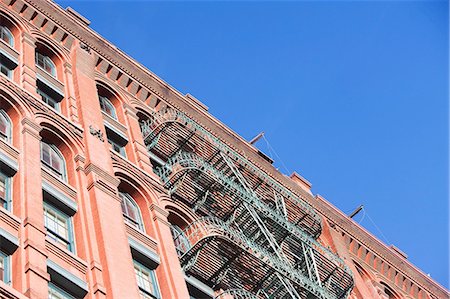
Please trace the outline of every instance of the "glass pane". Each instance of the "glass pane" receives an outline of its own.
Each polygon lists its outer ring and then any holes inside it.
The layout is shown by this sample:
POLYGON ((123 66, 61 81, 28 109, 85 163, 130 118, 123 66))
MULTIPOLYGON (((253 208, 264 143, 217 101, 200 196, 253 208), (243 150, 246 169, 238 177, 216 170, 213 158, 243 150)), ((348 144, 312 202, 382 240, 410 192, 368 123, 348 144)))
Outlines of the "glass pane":
POLYGON ((130 218, 136 222, 138 222, 137 219, 137 214, 136 207, 128 200, 127 199, 127 203, 128 209, 127 207, 128 213, 129 218, 130 218))
POLYGON ((6 200, 6 177, 0 174, 0 197, 2 200, 6 200))
POLYGON ((12 76, 12 72, 11 69, 10 69, 4 65, 0 63, 0 72, 9 78, 13 77, 12 76))
POLYGON ((44 143, 42 143, 42 155, 41 159, 49 165, 51 165, 50 152, 50 148, 48 144, 44 143))
POLYGON ((71 299, 75 297, 73 297, 64 291, 60 289, 54 285, 50 283, 49 284, 49 299, 71 299))
POLYGON ((44 67, 44 58, 42 54, 37 52, 36 53, 36 64, 41 67, 44 67))
POLYGON ((3 281, 4 281, 4 277, 5 263, 5 259, 1 254, 0 256, 0 280, 3 281))
POLYGON ((51 156, 51 165, 54 169, 60 173, 62 173, 61 168, 61 159, 59 155, 53 150, 52 149, 51 156))
POLYGON ((0 26, 0 37, 3 41, 12 46, 13 44, 13 39, 12 35, 6 27, 2 26, 1 28, 0 26))

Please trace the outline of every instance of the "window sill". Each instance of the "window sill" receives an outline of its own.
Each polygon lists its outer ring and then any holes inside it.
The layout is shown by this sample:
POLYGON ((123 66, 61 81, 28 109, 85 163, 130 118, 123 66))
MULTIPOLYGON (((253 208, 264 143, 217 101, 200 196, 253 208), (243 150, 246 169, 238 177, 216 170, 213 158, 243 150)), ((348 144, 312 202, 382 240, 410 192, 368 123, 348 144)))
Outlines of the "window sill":
POLYGON ((4 42, 4 41, 0 39, 0 53, 8 59, 17 66, 19 63, 18 64, 20 54, 19 53, 18 51, 13 48, 8 44, 4 42))
POLYGON ((48 73, 43 69, 37 65, 36 66, 36 71, 37 79, 58 93, 63 97, 64 97, 64 84, 56 78, 54 77, 48 73))
POLYGON ((157 252, 157 241, 143 232, 133 227, 129 224, 125 222, 126 230, 127 234, 134 239, 135 239, 141 243, 146 247, 147 247, 152 250, 152 251, 157 252))
POLYGON ((125 138, 123 139, 128 139, 127 136, 127 132, 128 130, 126 126, 121 123, 117 120, 113 118, 104 112, 102 110, 102 115, 104 122, 112 130, 116 131, 117 133, 118 134, 122 134, 125 138))
POLYGON ((26 299, 29 298, 22 294, 18 291, 12 288, 13 287, 9 285, 2 281, 0 281, 0 292, 4 298, 22 299, 26 299))
POLYGON ((49 253, 49 257, 53 260, 64 266, 65 269, 76 269, 77 273, 73 273, 80 278, 85 276, 87 272, 87 262, 83 260, 79 257, 67 249, 60 246, 56 243, 50 239, 46 239, 45 247, 49 253))
POLYGON ((45 180, 52 185, 76 202, 76 199, 77 193, 76 189, 71 186, 66 182, 57 177, 49 170, 45 167, 41 167, 42 179, 45 180))
POLYGON ((6 164, 6 168, 9 168, 9 173, 10 171, 12 175, 13 174, 18 171, 18 163, 19 151, 10 144, 2 140, 0 140, 0 165, 6 164))

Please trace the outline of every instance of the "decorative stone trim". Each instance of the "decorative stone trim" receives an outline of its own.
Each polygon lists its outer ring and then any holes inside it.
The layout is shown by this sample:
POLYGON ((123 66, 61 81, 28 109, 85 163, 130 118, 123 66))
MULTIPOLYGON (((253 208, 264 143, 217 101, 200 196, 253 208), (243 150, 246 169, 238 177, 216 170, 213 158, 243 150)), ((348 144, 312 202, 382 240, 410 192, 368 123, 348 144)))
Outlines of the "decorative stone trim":
POLYGON ((0 166, 2 170, 6 171, 10 174, 15 174, 18 170, 18 152, 17 152, 11 147, 2 140, 0 140, 0 166))
POLYGON ((2 208, 0 208, 0 223, 5 224, 5 225, 1 227, 6 227, 10 229, 6 229, 17 238, 18 237, 18 233, 21 222, 21 220, 17 217, 13 215, 13 214, 2 208))
MULTIPOLYGON (((87 263, 83 260, 77 256, 76 256, 70 252, 56 245, 55 243, 48 240, 45 240, 45 247, 49 254, 50 259, 53 256, 61 260, 69 266, 74 268, 78 271, 84 275, 86 275, 87 271, 87 263)), ((64 268, 68 268, 70 267, 66 267, 64 268)))
POLYGON ((429 278, 413 265, 403 258, 399 258, 395 252, 373 236, 364 229, 349 218, 327 201, 321 195, 316 195, 317 203, 315 206, 316 210, 334 223, 341 230, 341 234, 350 236, 354 241, 363 246, 374 253, 375 257, 381 258, 383 262, 388 264, 412 282, 428 292, 439 298, 443 296, 447 296, 437 283, 429 278), (429 280, 426 282, 423 280, 429 280))
POLYGON ((27 297, 11 287, 11 286, 1 281, 0 282, 0 298, 5 299, 28 299, 28 297, 27 297))
POLYGON ((65 194, 56 188, 51 184, 44 180, 43 179, 42 185, 43 191, 47 193, 48 194, 48 198, 46 199, 51 202, 57 207, 68 215, 72 216, 77 212, 78 208, 76 201, 69 197, 65 194))
POLYGON ((132 254, 134 259, 138 260, 142 263, 151 268, 155 268, 161 263, 160 258, 158 254, 152 250, 149 249, 145 246, 131 237, 128 237, 128 241, 131 249, 132 254))
POLYGON ((158 178, 153 175, 153 176, 148 173, 135 165, 128 160, 111 150, 111 156, 113 163, 113 167, 117 168, 122 170, 130 176, 143 183, 147 185, 154 190, 160 193, 165 193, 167 192, 161 185, 158 178))
POLYGON ((157 250, 157 241, 145 234, 140 231, 136 230, 135 228, 131 226, 127 223, 125 223, 126 227, 127 234, 132 238, 135 239, 141 243, 146 247, 156 252, 157 250))
POLYGON ((69 290, 71 294, 75 295, 77 297, 83 298, 88 292, 88 286, 86 282, 82 279, 76 276, 59 265, 50 259, 47 259, 47 268, 50 275, 52 281, 56 281, 59 285, 63 285, 69 290))
POLYGON ((72 201, 76 201, 77 191, 71 186, 57 178, 52 174, 44 167, 42 167, 42 177, 44 181, 46 181, 58 189, 64 194, 68 196, 72 201))
POLYGON ((98 129, 93 126, 94 125, 89 125, 89 130, 90 134, 97 138, 98 139, 102 142, 106 141, 105 140, 103 136, 103 133, 101 129, 98 129))

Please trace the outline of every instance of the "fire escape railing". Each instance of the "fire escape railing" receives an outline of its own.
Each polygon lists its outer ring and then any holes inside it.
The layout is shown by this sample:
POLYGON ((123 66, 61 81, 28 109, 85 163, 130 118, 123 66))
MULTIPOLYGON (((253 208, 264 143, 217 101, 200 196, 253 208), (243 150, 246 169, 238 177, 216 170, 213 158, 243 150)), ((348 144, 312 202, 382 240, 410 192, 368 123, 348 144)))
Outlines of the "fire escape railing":
POLYGON ((187 238, 191 248, 183 252, 179 251, 181 263, 184 269, 216 289, 228 289, 233 298, 322 298, 327 299, 346 298, 353 287, 353 278, 351 272, 342 260, 315 240, 320 234, 321 228, 320 218, 311 207, 244 157, 230 148, 201 126, 181 112, 171 109, 153 113, 153 119, 140 123, 147 149, 164 163, 156 171, 171 195, 176 196, 188 202, 195 211, 209 216, 203 217, 191 224, 175 238, 187 238))

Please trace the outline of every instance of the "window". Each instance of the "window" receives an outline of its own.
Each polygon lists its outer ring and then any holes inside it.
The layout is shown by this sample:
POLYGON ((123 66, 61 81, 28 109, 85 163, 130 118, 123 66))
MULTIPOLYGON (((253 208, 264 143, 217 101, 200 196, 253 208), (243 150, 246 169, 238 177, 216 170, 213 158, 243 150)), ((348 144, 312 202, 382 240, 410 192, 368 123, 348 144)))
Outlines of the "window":
POLYGON ((139 288, 140 294, 142 299, 149 299, 160 298, 158 285, 157 283, 155 271, 148 268, 136 261, 134 261, 134 265, 137 282, 139 288))
POLYGON ((56 77, 56 67, 54 63, 51 58, 41 53, 37 52, 36 51, 35 57, 35 61, 37 66, 38 66, 54 77, 56 77))
POLYGON ((41 160, 46 167, 48 169, 61 180, 66 180, 65 171, 65 163, 64 159, 62 155, 56 147, 56 146, 42 142, 41 143, 41 160))
POLYGON ((48 286, 49 286, 49 299, 74 299, 76 298, 72 296, 54 284, 50 282, 48 286))
POLYGON ((1 139, 6 142, 10 142, 11 138, 11 122, 9 118, 6 113, 2 110, 0 110, 0 139, 1 139))
POLYGON ((0 251, 0 280, 6 283, 10 283, 10 257, 4 253, 0 251))
POLYGON ((113 136, 107 134, 108 143, 110 144, 113 150, 119 154, 124 157, 126 157, 126 154, 124 146, 122 146, 119 142, 115 140, 113 136))
POLYGON ((117 117, 115 109, 113 105, 110 100, 106 97, 103 96, 99 96, 99 99, 101 110, 112 118, 117 119, 117 117))
POLYGON ((174 242, 176 249, 178 255, 181 256, 190 249, 191 246, 187 237, 182 229, 176 225, 171 225, 171 231, 174 242))
POLYGON ((60 112, 60 102, 54 98, 50 96, 46 93, 40 89, 38 87, 37 92, 41 97, 42 101, 57 111, 60 112))
POLYGON ((0 170, 0 205, 4 208, 8 210, 10 210, 11 202, 11 178, 2 172, 0 170))
POLYGON ((140 215, 140 211, 137 205, 130 195, 129 194, 120 192, 119 194, 121 199, 121 205, 122 211, 125 221, 125 222, 138 229, 139 230, 143 231, 144 229, 142 220, 140 215))
POLYGON ((66 214, 47 202, 44 202, 44 224, 47 231, 47 235, 56 242, 69 250, 69 251, 74 252, 74 242, 73 237, 72 222, 71 217, 66 214))
POLYGON ((12 69, 11 69, 1 61, 0 64, 0 73, 1 73, 7 77, 11 79, 12 77, 12 69))
POLYGON ((14 46, 14 38, 11 32, 8 28, 4 26, 0 26, 0 39, 2 40, 6 43, 12 47, 14 46))

